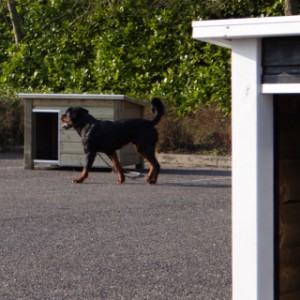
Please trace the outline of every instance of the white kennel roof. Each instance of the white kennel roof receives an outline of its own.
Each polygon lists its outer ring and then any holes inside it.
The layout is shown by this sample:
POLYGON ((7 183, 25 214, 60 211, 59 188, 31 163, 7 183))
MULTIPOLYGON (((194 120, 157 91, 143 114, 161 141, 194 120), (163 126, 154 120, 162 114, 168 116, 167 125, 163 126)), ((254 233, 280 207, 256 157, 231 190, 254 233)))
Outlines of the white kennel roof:
POLYGON ((193 38, 228 48, 231 48, 232 39, 262 38, 265 37, 294 36, 300 35, 300 16, 284 16, 282 17, 266 17, 256 18, 234 19, 199 21, 195 21, 192 23, 193 31, 193 38))
POLYGON ((132 99, 125 95, 107 94, 60 94, 32 93, 19 93, 18 96, 25 99, 27 98, 32 99, 90 99, 95 100, 93 99, 100 100, 108 100, 106 99, 113 100, 123 100, 132 99))

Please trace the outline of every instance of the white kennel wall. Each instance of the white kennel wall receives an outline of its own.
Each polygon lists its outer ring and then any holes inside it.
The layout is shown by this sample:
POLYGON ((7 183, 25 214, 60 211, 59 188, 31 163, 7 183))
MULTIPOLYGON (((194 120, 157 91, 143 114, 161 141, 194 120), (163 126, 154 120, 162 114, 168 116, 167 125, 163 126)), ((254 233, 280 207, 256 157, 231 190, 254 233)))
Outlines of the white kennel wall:
POLYGON ((281 17, 221 20, 213 21, 193 21, 193 38, 211 43, 231 49, 232 53, 232 172, 232 240, 233 264, 232 268, 233 278, 233 300, 269 300, 278 299, 275 256, 276 252, 274 248, 276 223, 274 201, 274 186, 275 182, 274 169, 275 150, 274 145, 274 94, 300 94, 300 83, 262 83, 262 46, 264 38, 277 37, 300 36, 300 15, 290 17, 281 17))

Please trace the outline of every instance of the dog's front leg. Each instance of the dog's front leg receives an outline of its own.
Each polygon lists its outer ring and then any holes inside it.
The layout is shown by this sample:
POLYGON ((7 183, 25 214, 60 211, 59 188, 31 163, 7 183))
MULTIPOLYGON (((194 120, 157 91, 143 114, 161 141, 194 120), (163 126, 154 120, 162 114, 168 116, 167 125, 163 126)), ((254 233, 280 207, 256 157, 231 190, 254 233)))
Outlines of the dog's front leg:
POLYGON ((88 174, 92 166, 95 159, 96 153, 94 152, 88 152, 86 156, 86 163, 83 169, 80 177, 76 179, 73 180, 73 183, 82 183, 88 176, 88 174))
POLYGON ((122 166, 119 160, 116 152, 112 152, 114 153, 108 155, 110 158, 112 162, 114 168, 117 173, 119 183, 123 183, 125 180, 124 171, 122 166))

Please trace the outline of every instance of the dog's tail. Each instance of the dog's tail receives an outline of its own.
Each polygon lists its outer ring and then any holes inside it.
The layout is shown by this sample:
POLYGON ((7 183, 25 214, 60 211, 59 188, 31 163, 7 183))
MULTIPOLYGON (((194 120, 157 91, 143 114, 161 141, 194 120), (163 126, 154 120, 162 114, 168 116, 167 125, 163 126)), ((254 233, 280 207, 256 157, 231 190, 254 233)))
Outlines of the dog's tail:
POLYGON ((157 98, 153 98, 152 101, 152 111, 153 113, 157 112, 151 121, 151 122, 153 125, 154 126, 159 122, 161 118, 165 113, 165 109, 164 105, 161 100, 162 99, 157 98))

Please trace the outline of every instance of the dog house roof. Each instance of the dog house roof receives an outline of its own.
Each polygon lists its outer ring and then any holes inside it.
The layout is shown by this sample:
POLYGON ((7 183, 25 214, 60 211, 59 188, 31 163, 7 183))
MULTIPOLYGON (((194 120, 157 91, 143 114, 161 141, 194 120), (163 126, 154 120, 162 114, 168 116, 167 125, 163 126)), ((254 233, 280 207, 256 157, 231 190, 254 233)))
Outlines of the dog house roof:
POLYGON ((193 38, 205 41, 214 44, 228 48, 231 48, 232 40, 234 39, 238 39, 261 38, 266 37, 295 36, 300 35, 300 16, 285 16, 283 17, 268 17, 256 18, 234 19, 200 21, 195 21, 192 23, 193 31, 193 38))
POLYGON ((114 100, 118 101, 122 100, 134 103, 141 106, 145 106, 145 104, 140 102, 137 102, 136 100, 125 95, 105 94, 55 94, 33 93, 19 93, 18 96, 26 100, 27 99, 71 99, 92 100, 114 100))

